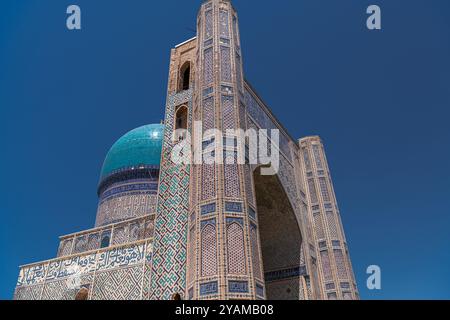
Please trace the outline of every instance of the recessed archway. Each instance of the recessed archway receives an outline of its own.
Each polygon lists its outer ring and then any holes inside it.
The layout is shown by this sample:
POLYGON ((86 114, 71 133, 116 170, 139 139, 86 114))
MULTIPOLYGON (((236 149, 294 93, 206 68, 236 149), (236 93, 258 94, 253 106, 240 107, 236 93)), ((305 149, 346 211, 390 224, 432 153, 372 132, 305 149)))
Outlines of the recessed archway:
POLYGON ((191 65, 189 61, 185 63, 184 63, 180 69, 179 81, 178 85, 178 89, 179 93, 181 91, 187 90, 190 88, 191 76, 191 65))
POLYGON ((287 195, 277 176, 262 176, 258 168, 254 173, 254 178, 259 226, 262 256, 265 276, 265 283, 267 299, 274 300, 300 300, 300 260, 302 239, 298 222, 287 195))

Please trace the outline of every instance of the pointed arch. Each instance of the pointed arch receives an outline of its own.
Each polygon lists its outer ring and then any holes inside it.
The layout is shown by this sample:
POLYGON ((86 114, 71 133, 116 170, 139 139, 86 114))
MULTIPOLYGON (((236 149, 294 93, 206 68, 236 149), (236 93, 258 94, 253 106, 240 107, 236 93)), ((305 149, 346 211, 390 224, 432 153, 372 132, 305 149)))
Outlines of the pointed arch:
POLYGON ((191 85, 191 65, 190 61, 188 61, 184 63, 180 69, 179 73, 178 88, 178 92, 189 90, 191 85))
POLYGON ((300 226, 290 201, 284 188, 277 175, 269 176, 264 176, 260 175, 260 170, 255 170, 254 174, 254 178, 256 197, 262 258, 267 299, 276 300, 299 300, 302 296, 302 292, 301 277, 303 268, 301 260, 301 256, 302 238, 300 226))

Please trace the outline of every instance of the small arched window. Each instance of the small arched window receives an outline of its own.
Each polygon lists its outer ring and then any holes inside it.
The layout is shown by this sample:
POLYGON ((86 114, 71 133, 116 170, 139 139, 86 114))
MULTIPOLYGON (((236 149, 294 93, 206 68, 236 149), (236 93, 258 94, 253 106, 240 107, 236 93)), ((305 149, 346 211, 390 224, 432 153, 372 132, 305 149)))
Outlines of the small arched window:
POLYGON ((110 243, 110 239, 109 235, 105 235, 104 237, 103 235, 101 242, 101 246, 99 247, 104 248, 105 248, 109 247, 110 243))
POLYGON ((180 89, 178 91, 188 90, 190 88, 191 72, 190 62, 186 62, 181 68, 180 71, 180 76, 178 89, 180 89))
POLYGON ((185 139, 186 137, 186 131, 188 128, 188 110, 186 106, 182 106, 177 109, 175 117, 175 127, 176 135, 175 137, 176 141, 181 141, 185 139))

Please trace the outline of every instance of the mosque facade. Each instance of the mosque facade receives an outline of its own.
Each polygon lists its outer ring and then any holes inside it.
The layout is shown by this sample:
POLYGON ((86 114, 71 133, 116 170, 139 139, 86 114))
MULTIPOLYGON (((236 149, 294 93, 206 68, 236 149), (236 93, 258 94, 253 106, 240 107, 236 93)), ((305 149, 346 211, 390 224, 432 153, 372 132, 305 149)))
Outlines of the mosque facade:
POLYGON ((164 124, 152 124, 132 130, 117 141, 106 156, 100 176, 96 222, 95 228, 61 236, 56 259, 21 266, 14 298, 18 300, 164 300, 174 299, 195 300, 237 299, 244 300, 353 300, 359 298, 345 235, 322 140, 317 136, 293 139, 243 75, 243 68, 238 16, 230 0, 209 0, 202 3, 197 20, 197 36, 178 45, 171 51, 167 99, 164 124), (270 151, 279 153, 279 170, 270 175, 262 174, 263 166, 249 162, 227 161, 220 163, 175 163, 171 155, 175 147, 183 142, 202 155, 208 152, 235 160, 238 156, 237 137, 227 134, 226 141, 211 133, 212 129, 225 130, 279 130, 278 143, 270 151), (201 130, 201 142, 187 138, 201 130), (201 129, 196 128, 195 123, 201 123, 201 129))

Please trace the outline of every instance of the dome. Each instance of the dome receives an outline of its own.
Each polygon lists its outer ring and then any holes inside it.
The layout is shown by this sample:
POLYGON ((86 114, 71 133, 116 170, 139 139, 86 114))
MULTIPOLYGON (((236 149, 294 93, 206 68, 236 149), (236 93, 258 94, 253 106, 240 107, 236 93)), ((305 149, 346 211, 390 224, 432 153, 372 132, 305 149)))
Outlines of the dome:
POLYGON ((109 151, 106 157, 102 168, 100 181, 114 173, 129 168, 138 168, 143 166, 148 167, 158 167, 159 169, 161 156, 164 131, 164 125, 160 124, 150 124, 135 129, 122 136, 112 147, 109 151))

